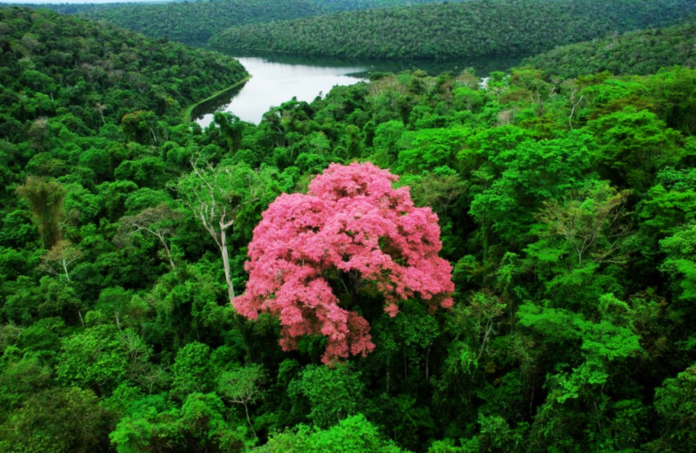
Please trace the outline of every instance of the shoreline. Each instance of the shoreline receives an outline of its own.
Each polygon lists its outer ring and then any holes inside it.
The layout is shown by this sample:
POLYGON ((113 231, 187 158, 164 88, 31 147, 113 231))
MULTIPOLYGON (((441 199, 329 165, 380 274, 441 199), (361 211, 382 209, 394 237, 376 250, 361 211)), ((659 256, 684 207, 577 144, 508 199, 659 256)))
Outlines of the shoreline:
POLYGON ((239 81, 232 85, 222 90, 217 92, 210 96, 198 102, 194 103, 190 105, 184 109, 182 114, 183 118, 186 123, 190 123, 192 121, 191 116, 192 112, 200 105, 213 99, 235 88, 244 83, 248 82, 253 76, 252 74, 248 74, 248 75, 239 81))

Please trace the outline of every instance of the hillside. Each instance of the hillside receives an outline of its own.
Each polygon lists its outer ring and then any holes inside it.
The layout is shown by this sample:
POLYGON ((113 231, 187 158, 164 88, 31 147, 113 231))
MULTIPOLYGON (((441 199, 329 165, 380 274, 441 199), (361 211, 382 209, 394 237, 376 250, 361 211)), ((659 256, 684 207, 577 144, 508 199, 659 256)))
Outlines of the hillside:
POLYGON ((246 74, 234 59, 48 11, 5 7, 0 10, 0 306, 0 453, 605 453, 693 453, 696 436, 696 70, 679 66, 643 76, 600 73, 576 79, 551 78, 534 67, 492 73, 484 87, 471 71, 428 76, 424 71, 373 74, 373 81, 338 87, 308 103, 292 98, 269 110, 257 126, 220 111, 206 129, 182 119, 181 107, 237 81, 246 74))
POLYGON ((696 3, 692 0, 513 0, 483 0, 463 3, 448 3, 341 13, 317 17, 265 24, 251 24, 231 28, 211 38, 210 45, 219 50, 256 49, 314 55, 380 58, 421 58, 448 59, 489 55, 526 55, 538 53, 553 47, 603 36, 612 31, 622 32, 653 26, 669 25, 695 11, 696 3))
POLYGON ((201 100, 236 83, 247 76, 245 69, 234 59, 215 52, 194 49, 178 43, 150 39, 138 34, 120 29, 105 23, 96 23, 43 10, 39 11, 15 8, 0 8, 0 26, 3 32, 0 36, 0 89, 3 100, 2 114, 4 119, 0 136, 8 139, 26 133, 24 122, 64 115, 73 115, 90 128, 96 128, 104 122, 117 123, 125 114, 138 110, 151 110, 157 115, 177 116, 187 105, 201 100))
POLYGON ((218 0, 214 1, 172 2, 157 4, 129 3, 101 4, 62 4, 50 5, 51 8, 61 13, 76 14, 88 19, 105 20, 118 26, 140 32, 152 37, 163 37, 180 42, 195 45, 205 45, 210 37, 232 26, 254 23, 263 23, 315 16, 340 11, 360 10, 407 4, 429 3, 434 0, 285 0, 281 1, 263 0, 218 0))
POLYGON ((77 14, 86 19, 104 20, 118 26, 139 32, 151 37, 163 37, 176 41, 193 45, 205 45, 211 36, 233 25, 308 17, 325 13, 326 9, 311 0, 285 0, 281 2, 270 0, 224 0, 209 2, 174 2, 158 4, 129 3, 100 5, 60 5, 53 7, 59 12, 64 13, 77 14))
POLYGON ((670 27, 637 31, 560 47, 539 55, 526 59, 522 64, 542 69, 549 74, 564 77, 576 77, 583 74, 592 74, 604 71, 609 71, 614 74, 646 74, 655 73, 661 68, 677 65, 693 67, 696 63, 696 20, 687 23, 670 27))

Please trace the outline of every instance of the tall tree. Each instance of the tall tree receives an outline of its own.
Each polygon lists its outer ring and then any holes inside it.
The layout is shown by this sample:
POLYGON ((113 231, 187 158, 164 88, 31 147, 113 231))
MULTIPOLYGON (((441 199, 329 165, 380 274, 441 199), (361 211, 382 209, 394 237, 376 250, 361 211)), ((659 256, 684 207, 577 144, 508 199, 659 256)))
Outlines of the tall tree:
POLYGON ((64 275, 67 281, 70 282, 70 277, 69 270, 82 255, 81 249, 66 240, 61 240, 44 256, 41 268, 57 276, 64 275))
POLYGON ((30 209, 35 220, 45 248, 52 249, 61 239, 61 232, 59 222, 64 212, 63 207, 63 202, 66 195, 66 191, 60 183, 55 181, 49 181, 43 178, 34 176, 29 176, 24 185, 20 186, 16 189, 18 195, 28 202, 30 209))
POLYGON ((265 377, 265 373, 260 365, 252 365, 223 373, 218 381, 218 393, 233 403, 243 405, 246 415, 247 421, 255 436, 258 436, 250 418, 248 406, 262 396, 261 386, 265 377))
POLYGON ((234 300, 235 296, 231 273, 228 249, 228 238, 229 232, 233 227, 241 209, 263 197, 265 186, 259 173, 244 164, 234 166, 228 165, 211 166, 211 164, 201 167, 197 161, 191 161, 193 172, 178 181, 176 188, 184 205, 191 210, 200 223, 213 239, 218 247, 221 253, 230 302, 234 300))
POLYGON ((299 337, 312 334, 325 336, 328 342, 323 361, 328 363, 357 354, 365 355, 374 349, 367 322, 358 312, 341 307, 357 303, 362 286, 370 285, 385 297, 385 311, 394 317, 398 312, 397 302, 418 296, 432 309, 452 306, 451 264, 437 256, 442 246, 436 217, 429 208, 417 208, 412 204, 408 187, 393 189, 391 183, 399 178, 369 163, 355 164, 348 166, 334 164, 309 184, 309 194, 282 195, 268 207, 249 247, 250 262, 245 265, 250 274, 247 293, 234 303, 240 314, 254 320, 260 312, 268 312, 280 318, 282 329, 281 345, 287 350, 295 349, 299 337))
POLYGON ((172 270, 176 268, 172 255, 170 246, 168 242, 167 237, 174 234, 174 225, 181 217, 180 213, 173 210, 164 203, 153 208, 149 208, 134 216, 129 216, 123 217, 120 221, 120 228, 115 240, 118 244, 124 244, 130 242, 136 233, 143 232, 153 236, 161 243, 172 270))

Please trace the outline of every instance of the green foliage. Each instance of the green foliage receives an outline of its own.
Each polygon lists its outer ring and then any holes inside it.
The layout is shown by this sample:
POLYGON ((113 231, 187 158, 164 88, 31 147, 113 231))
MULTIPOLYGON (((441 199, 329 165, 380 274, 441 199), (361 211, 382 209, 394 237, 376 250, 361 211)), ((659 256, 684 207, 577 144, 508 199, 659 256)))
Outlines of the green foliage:
POLYGON ((646 180, 652 179, 655 169, 674 164, 679 160, 678 145, 681 138, 679 132, 666 128, 665 124, 660 122, 656 115, 646 110, 637 111, 631 107, 626 107, 624 110, 606 115, 588 123, 588 127, 595 133, 595 138, 599 145, 599 160, 611 170, 611 179, 618 182, 620 177, 631 187, 644 188, 646 180))
POLYGON ((538 275, 543 276, 548 296, 564 306, 573 306, 588 313, 594 310, 595 304, 588 302, 601 296, 603 292, 616 290, 618 282, 609 269, 614 265, 625 263, 628 246, 632 240, 627 225, 625 205, 630 192, 619 192, 604 182, 590 181, 584 189, 569 191, 562 201, 548 201, 537 217, 539 223, 535 227, 540 239, 525 248, 530 264, 534 265, 538 275))
POLYGON ((347 418, 331 428, 324 430, 316 428, 312 429, 303 425, 293 432, 287 432, 271 437, 267 445, 251 450, 260 453, 279 453, 283 452, 294 453, 304 452, 313 453, 338 453, 359 452, 382 453, 394 453, 405 452, 391 442, 383 440, 378 431, 363 415, 359 414, 347 418))
POLYGON ((3 371, 0 375, 0 387, 3 390, 1 396, 3 403, 3 407, 7 410, 18 408, 20 402, 32 396, 41 390, 50 386, 52 371, 48 366, 42 364, 38 357, 31 355, 26 355, 20 359, 16 357, 6 356, 3 365, 3 371))
POLYGON ((523 240, 525 231, 529 231, 534 222, 533 213, 538 211, 545 200, 554 199, 567 192, 579 189, 584 178, 590 174, 592 162, 589 148, 592 144, 590 136, 582 132, 571 131, 565 138, 537 141, 529 140, 522 142, 511 151, 501 150, 489 158, 492 165, 491 171, 500 175, 488 188, 481 184, 485 189, 480 191, 471 202, 471 213, 478 221, 487 226, 507 240, 523 240))
MULTIPOLYGON (((29 9, 0 8, 0 21, 4 30, 3 41, 10 51, 3 53, 0 85, 6 117, 13 117, 22 122, 30 121, 24 132, 0 133, 0 139, 15 140, 26 137, 31 139, 31 147, 39 151, 48 151, 56 158, 64 162, 67 149, 75 149, 74 134, 86 128, 97 129, 108 124, 117 124, 126 115, 137 115, 141 111, 149 111, 158 117, 180 115, 181 109, 232 85, 248 75, 236 60, 216 53, 192 49, 175 43, 150 40, 141 35, 123 31, 103 22, 95 23, 46 11, 36 12, 29 9)), ((156 142, 161 141, 159 126, 152 127, 157 120, 152 116, 149 130, 144 131, 156 142)), ((40 176, 54 176, 59 160, 44 164, 40 176), (54 167, 53 174, 49 173, 49 165, 54 167)), ((108 173, 107 169, 96 167, 96 175, 108 173)), ((139 118, 135 126, 148 122, 139 118)), ((92 165, 88 159, 82 162, 92 165)))
POLYGON ((168 452, 182 451, 192 444, 203 451, 216 452, 239 452, 247 450, 244 439, 245 429, 235 426, 225 419, 225 409, 220 399, 214 394, 193 393, 188 395, 180 408, 174 407, 159 396, 147 397, 133 403, 128 410, 128 415, 121 420, 116 428, 110 435, 111 441, 119 453, 131 453, 147 451, 168 452))
POLYGON ((662 267, 662 269, 671 275, 674 282, 677 283, 681 290, 680 297, 691 301, 696 298, 696 262, 694 259, 694 251, 696 251, 696 225, 690 225, 672 236, 660 241, 661 248, 667 255, 662 267))
POLYGON ((434 0, 332 0, 327 2, 319 0, 290 0, 280 3, 269 0, 226 0, 218 1, 171 2, 157 5, 119 3, 111 4, 88 4, 46 5, 55 11, 66 14, 76 14, 91 20, 104 20, 118 26, 142 33, 148 36, 165 38, 193 45, 205 45, 210 37, 234 24, 262 23, 321 15, 338 11, 360 10, 408 4, 429 3, 434 0))
MULTIPOLYGON (((696 267, 696 140, 696 71, 683 66, 644 76, 614 76, 606 72, 563 81, 532 67, 494 74, 482 85, 470 70, 430 77, 421 71, 375 75, 372 81, 338 88, 310 103, 292 100, 271 109, 257 126, 219 112, 205 130, 180 118, 182 107, 240 80, 246 74, 232 59, 49 12, 9 7, 0 11, 0 181, 6 189, 0 193, 0 452, 233 452, 240 451, 513 452, 693 452, 696 267), (244 292, 247 247, 266 207, 280 194, 305 191, 310 180, 332 162, 347 163, 369 160, 401 176, 395 187, 409 187, 413 202, 437 214, 443 256, 453 264, 456 288, 452 310, 430 314, 419 299, 399 301, 400 313, 389 318, 378 289, 362 281, 358 297, 341 299, 340 306, 360 313, 369 323, 374 352, 331 368, 321 366, 322 338, 304 338, 293 352, 282 351, 276 317, 263 315, 250 324, 232 309, 229 290, 244 292)), ((514 41, 528 26, 538 30, 518 42, 535 46, 638 26, 648 19, 626 15, 637 7, 659 25, 675 12, 661 3, 624 0, 589 4, 582 1, 554 16, 564 2, 529 3, 492 1, 372 11, 370 17, 452 10, 475 11, 469 17, 490 20, 479 32, 447 30, 456 43, 482 49, 499 41, 476 41, 488 32, 514 41), (503 7, 516 11, 514 21, 501 13, 503 7)), ((113 6, 113 12, 151 8, 151 28, 206 18, 175 17, 166 12, 241 8, 240 4, 200 3, 113 6)), ((393 3, 389 1, 337 0, 319 6, 332 11, 393 3)), ((381 21, 376 40, 392 37, 396 25, 381 21)), ((259 20, 297 5, 291 2, 253 16, 259 20)), ((420 33, 426 28, 414 24, 401 34, 420 33)), ((331 281, 360 283, 359 274, 331 281)), ((366 27, 346 20, 344 25, 359 31, 366 27)))
POLYGON ((173 377, 172 388, 173 395, 178 398, 182 399, 187 395, 194 392, 204 392, 208 389, 213 389, 212 381, 211 370, 208 364, 210 357, 209 347, 204 344, 194 342, 188 344, 179 350, 173 365, 172 370, 173 377))
POLYGON ((693 11, 693 4, 684 0, 665 0, 655 1, 637 0, 616 2, 612 1, 580 0, 568 1, 525 0, 507 1, 478 0, 463 2, 448 2, 439 4, 349 12, 285 21, 234 26, 213 36, 208 43, 214 48, 221 50, 270 50, 300 54, 373 58, 414 58, 449 59, 499 55, 528 55, 551 49, 557 46, 604 36, 611 31, 623 32, 651 26, 671 25, 693 11))
POLYGON ((351 370, 349 366, 340 366, 334 369, 323 366, 309 366, 303 371, 298 379, 292 382, 289 387, 290 395, 297 399, 304 397, 309 401, 310 410, 307 416, 314 424, 322 428, 327 428, 339 422, 349 416, 358 413, 363 403, 362 399, 364 386, 360 381, 360 375, 351 370))
POLYGON ((539 68, 550 74, 566 78, 609 71, 614 74, 638 74, 643 75, 656 73, 662 68, 667 68, 677 65, 692 65, 696 56, 694 46, 694 34, 696 23, 690 20, 686 23, 669 27, 628 32, 622 35, 615 34, 596 40, 559 47, 542 54, 526 59, 523 63, 539 68))
POLYGON ((78 386, 95 390, 100 395, 107 395, 120 383, 137 371, 138 362, 146 361, 149 354, 148 348, 133 331, 119 331, 114 325, 98 325, 87 329, 84 333, 72 336, 63 342, 56 371, 59 379, 64 383, 71 386, 78 386))
POLYGON ((109 423, 108 413, 99 406, 99 399, 92 391, 75 388, 65 388, 55 387, 34 394, 24 402, 23 406, 0 426, 0 451, 11 453, 46 452, 66 453, 71 452, 86 452, 104 451, 106 429, 109 423))
POLYGON ((403 150, 399 152, 397 172, 402 173, 412 172, 419 173, 425 170, 431 170, 438 169, 441 174, 448 165, 453 166, 454 157, 460 152, 464 145, 465 138, 471 131, 464 129, 453 129, 425 129, 413 132, 407 132, 402 135, 399 145, 403 150))
POLYGON ((48 182, 40 178, 33 177, 29 177, 24 185, 17 188, 17 192, 29 205, 32 213, 38 226, 38 229, 46 249, 50 249, 61 240, 61 235, 59 223, 63 214, 63 201, 65 198, 65 190, 59 183, 53 182, 48 182))
POLYGON ((664 431, 663 438, 656 442, 656 447, 667 449, 671 451, 688 451, 688 446, 694 443, 694 426, 696 411, 696 400, 694 396, 696 388, 696 368, 692 366, 678 374, 676 378, 666 379, 662 386, 656 389, 655 396, 655 407, 664 425, 664 431))
POLYGON ((261 396, 260 385, 264 379, 264 373, 259 365, 254 366, 244 367, 223 373, 218 380, 218 390, 221 395, 233 402, 240 404, 252 403, 261 396))

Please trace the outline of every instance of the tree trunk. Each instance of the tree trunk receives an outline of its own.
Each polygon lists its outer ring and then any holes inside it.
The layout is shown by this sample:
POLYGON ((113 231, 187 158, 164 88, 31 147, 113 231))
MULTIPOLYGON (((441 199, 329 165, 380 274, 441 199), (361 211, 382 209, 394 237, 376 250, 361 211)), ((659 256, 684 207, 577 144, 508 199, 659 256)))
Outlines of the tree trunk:
POLYGON ((157 235, 164 248, 166 254, 170 265, 173 270, 177 269, 176 268, 172 258, 170 250, 166 242, 165 238, 161 235, 157 235))
POLYGON ((226 281, 228 288, 228 295, 231 303, 233 303, 235 297, 232 280, 227 247, 226 242, 226 234, 224 229, 222 229, 220 235, 221 252, 223 261, 225 275, 226 281))
POLYGON ((67 261, 66 259, 62 259, 61 262, 66 278, 68 282, 71 282, 67 266, 67 261))
POLYGON ((250 420, 250 418, 248 408, 246 403, 243 404, 245 409, 246 415, 249 425, 250 426, 255 437, 258 437, 256 432, 250 420))

